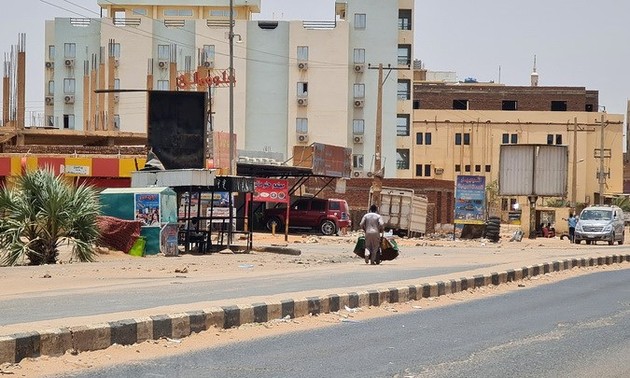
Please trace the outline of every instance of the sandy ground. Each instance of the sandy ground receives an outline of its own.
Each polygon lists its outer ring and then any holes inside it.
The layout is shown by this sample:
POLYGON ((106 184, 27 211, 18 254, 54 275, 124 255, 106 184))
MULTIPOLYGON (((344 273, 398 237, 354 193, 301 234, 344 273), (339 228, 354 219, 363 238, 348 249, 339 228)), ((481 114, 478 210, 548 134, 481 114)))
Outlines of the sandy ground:
MULTIPOLYGON (((306 271, 315 272, 332 268, 351 272, 357 269, 394 269, 412 266, 420 267, 488 263, 494 265, 492 271, 575 257, 595 257, 615 253, 627 253, 624 248, 615 252, 606 245, 574 245, 558 239, 523 239, 520 243, 510 242, 507 232, 500 243, 490 243, 483 240, 455 241, 439 238, 413 239, 397 239, 401 252, 400 258, 376 267, 366 265, 352 253, 357 234, 340 237, 322 237, 314 235, 291 235, 287 244, 281 236, 273 237, 268 234, 255 234, 254 246, 285 245, 303 250, 300 256, 281 255, 270 253, 187 255, 176 257, 155 256, 142 258, 131 257, 121 252, 102 250, 96 263, 70 263, 66 249, 61 257, 61 263, 53 266, 0 268, 0 300, 30 296, 53 295, 57 292, 82 292, 108 290, 141 281, 144 285, 157 285, 176 277, 185 277, 190 280, 215 280, 236 278, 248 275, 276 275, 282 272, 306 271)), ((291 320, 280 319, 262 324, 251 324, 228 330, 210 330, 179 340, 157 340, 131 346, 113 346, 105 350, 74 355, 69 352, 63 356, 26 359, 20 363, 0 365, 0 375, 8 374, 20 377, 41 377, 164 356, 272 335, 330 326, 342 327, 354 322, 381 316, 388 316, 476 299, 564 279, 607 269, 629 269, 626 264, 566 271, 539 276, 531 280, 459 293, 442 297, 340 312, 291 320)), ((87 319, 77 318, 4 327, 0 327, 0 334, 8 334, 27 329, 36 329, 117 319, 123 314, 110 314, 87 319)), ((146 314, 136 311, 132 316, 187 310, 192 306, 234 304, 229 301, 224 303, 207 303, 147 310, 146 314)), ((467 271, 466 275, 489 273, 489 268, 467 271)), ((336 291, 328 289, 320 292, 314 291, 304 295, 325 295, 336 291)), ((432 277, 424 283, 454 277, 450 275, 432 277)), ((256 298, 249 298, 243 303, 253 303, 256 298)), ((267 300, 287 298, 281 295, 267 300)))

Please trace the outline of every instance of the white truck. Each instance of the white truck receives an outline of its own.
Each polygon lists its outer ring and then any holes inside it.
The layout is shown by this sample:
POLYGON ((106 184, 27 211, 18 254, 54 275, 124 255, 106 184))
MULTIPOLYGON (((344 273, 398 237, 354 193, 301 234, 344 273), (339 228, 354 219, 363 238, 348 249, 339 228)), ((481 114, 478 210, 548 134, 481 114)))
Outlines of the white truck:
MULTIPOLYGON (((378 213, 383 217, 386 229, 391 229, 396 235, 403 236, 424 235, 426 231, 428 201, 426 196, 420 195, 416 195, 412 189, 401 188, 383 187, 381 190, 381 199, 378 213)), ((368 206, 374 203, 373 198, 373 192, 370 188, 370 193, 368 206)))

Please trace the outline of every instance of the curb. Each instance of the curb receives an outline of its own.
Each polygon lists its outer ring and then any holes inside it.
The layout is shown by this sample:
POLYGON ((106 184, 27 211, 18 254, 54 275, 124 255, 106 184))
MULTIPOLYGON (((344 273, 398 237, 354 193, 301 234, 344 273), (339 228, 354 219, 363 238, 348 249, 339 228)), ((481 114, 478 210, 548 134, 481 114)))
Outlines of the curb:
POLYGON ((162 338, 181 338, 213 328, 227 329, 250 323, 261 323, 286 317, 295 318, 338 311, 346 306, 352 308, 370 306, 436 297, 491 285, 495 286, 544 274, 577 268, 609 265, 626 262, 630 262, 630 255, 610 255, 605 257, 572 259, 550 262, 499 272, 430 283, 383 289, 376 289, 323 296, 281 300, 280 302, 260 303, 207 308, 195 311, 128 319, 92 325, 53 329, 0 336, 0 363, 16 363, 25 358, 44 356, 57 356, 65 354, 69 350, 80 352, 105 349, 114 344, 129 345, 162 338))

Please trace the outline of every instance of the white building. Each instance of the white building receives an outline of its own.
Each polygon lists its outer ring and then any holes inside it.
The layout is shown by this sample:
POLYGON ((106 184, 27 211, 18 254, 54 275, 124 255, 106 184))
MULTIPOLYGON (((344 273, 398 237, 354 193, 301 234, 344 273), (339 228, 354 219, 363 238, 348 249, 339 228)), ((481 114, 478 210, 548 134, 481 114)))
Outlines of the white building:
MULTIPOLYGON (((411 130, 412 118, 413 0, 338 0, 335 5, 336 19, 321 21, 256 21, 251 18, 265 3, 260 0, 234 0, 234 127, 238 150, 276 152, 289 159, 294 145, 316 142, 351 147, 354 152, 355 177, 367 175, 371 169, 375 148, 378 76, 378 64, 384 64, 382 150, 386 177, 413 177, 410 168, 413 158, 396 152, 412 150, 411 130)), ((118 130, 122 132, 146 132, 147 109, 146 92, 119 92, 95 93, 94 89, 177 90, 177 77, 197 71, 210 72, 212 76, 221 76, 229 69, 229 0, 98 0, 104 17, 93 19, 57 18, 46 23, 47 62, 46 105, 47 125, 51 128, 85 130, 118 130)), ((224 84, 212 89, 213 130, 229 131, 229 90, 224 84)), ((207 90, 193 86, 184 90, 207 90)))

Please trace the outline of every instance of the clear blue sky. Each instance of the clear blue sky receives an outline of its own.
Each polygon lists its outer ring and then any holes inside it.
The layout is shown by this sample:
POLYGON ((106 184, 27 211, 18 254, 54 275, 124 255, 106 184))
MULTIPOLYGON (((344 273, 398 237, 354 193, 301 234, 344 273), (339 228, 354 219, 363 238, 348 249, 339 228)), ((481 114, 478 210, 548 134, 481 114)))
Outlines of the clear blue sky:
MULTIPOLYGON (((627 73, 630 60, 630 29, 627 25, 627 19, 630 15, 630 2, 619 0, 553 0, 508 1, 490 0, 415 0, 415 58, 421 59, 429 70, 457 72, 459 78, 474 77, 481 81, 498 80, 501 66, 501 82, 510 85, 528 85, 534 56, 537 55, 541 86, 582 86, 600 91, 600 104, 606 106, 608 113, 626 114, 626 102, 630 94, 630 77, 627 73)), ((8 52, 11 45, 17 43, 17 33, 27 33, 27 111, 43 111, 44 21, 56 17, 98 17, 97 0, 24 0, 11 2, 10 8, 0 14, 0 52, 8 52)), ((329 20, 334 17, 334 0, 262 0, 262 14, 255 18, 329 20)))

